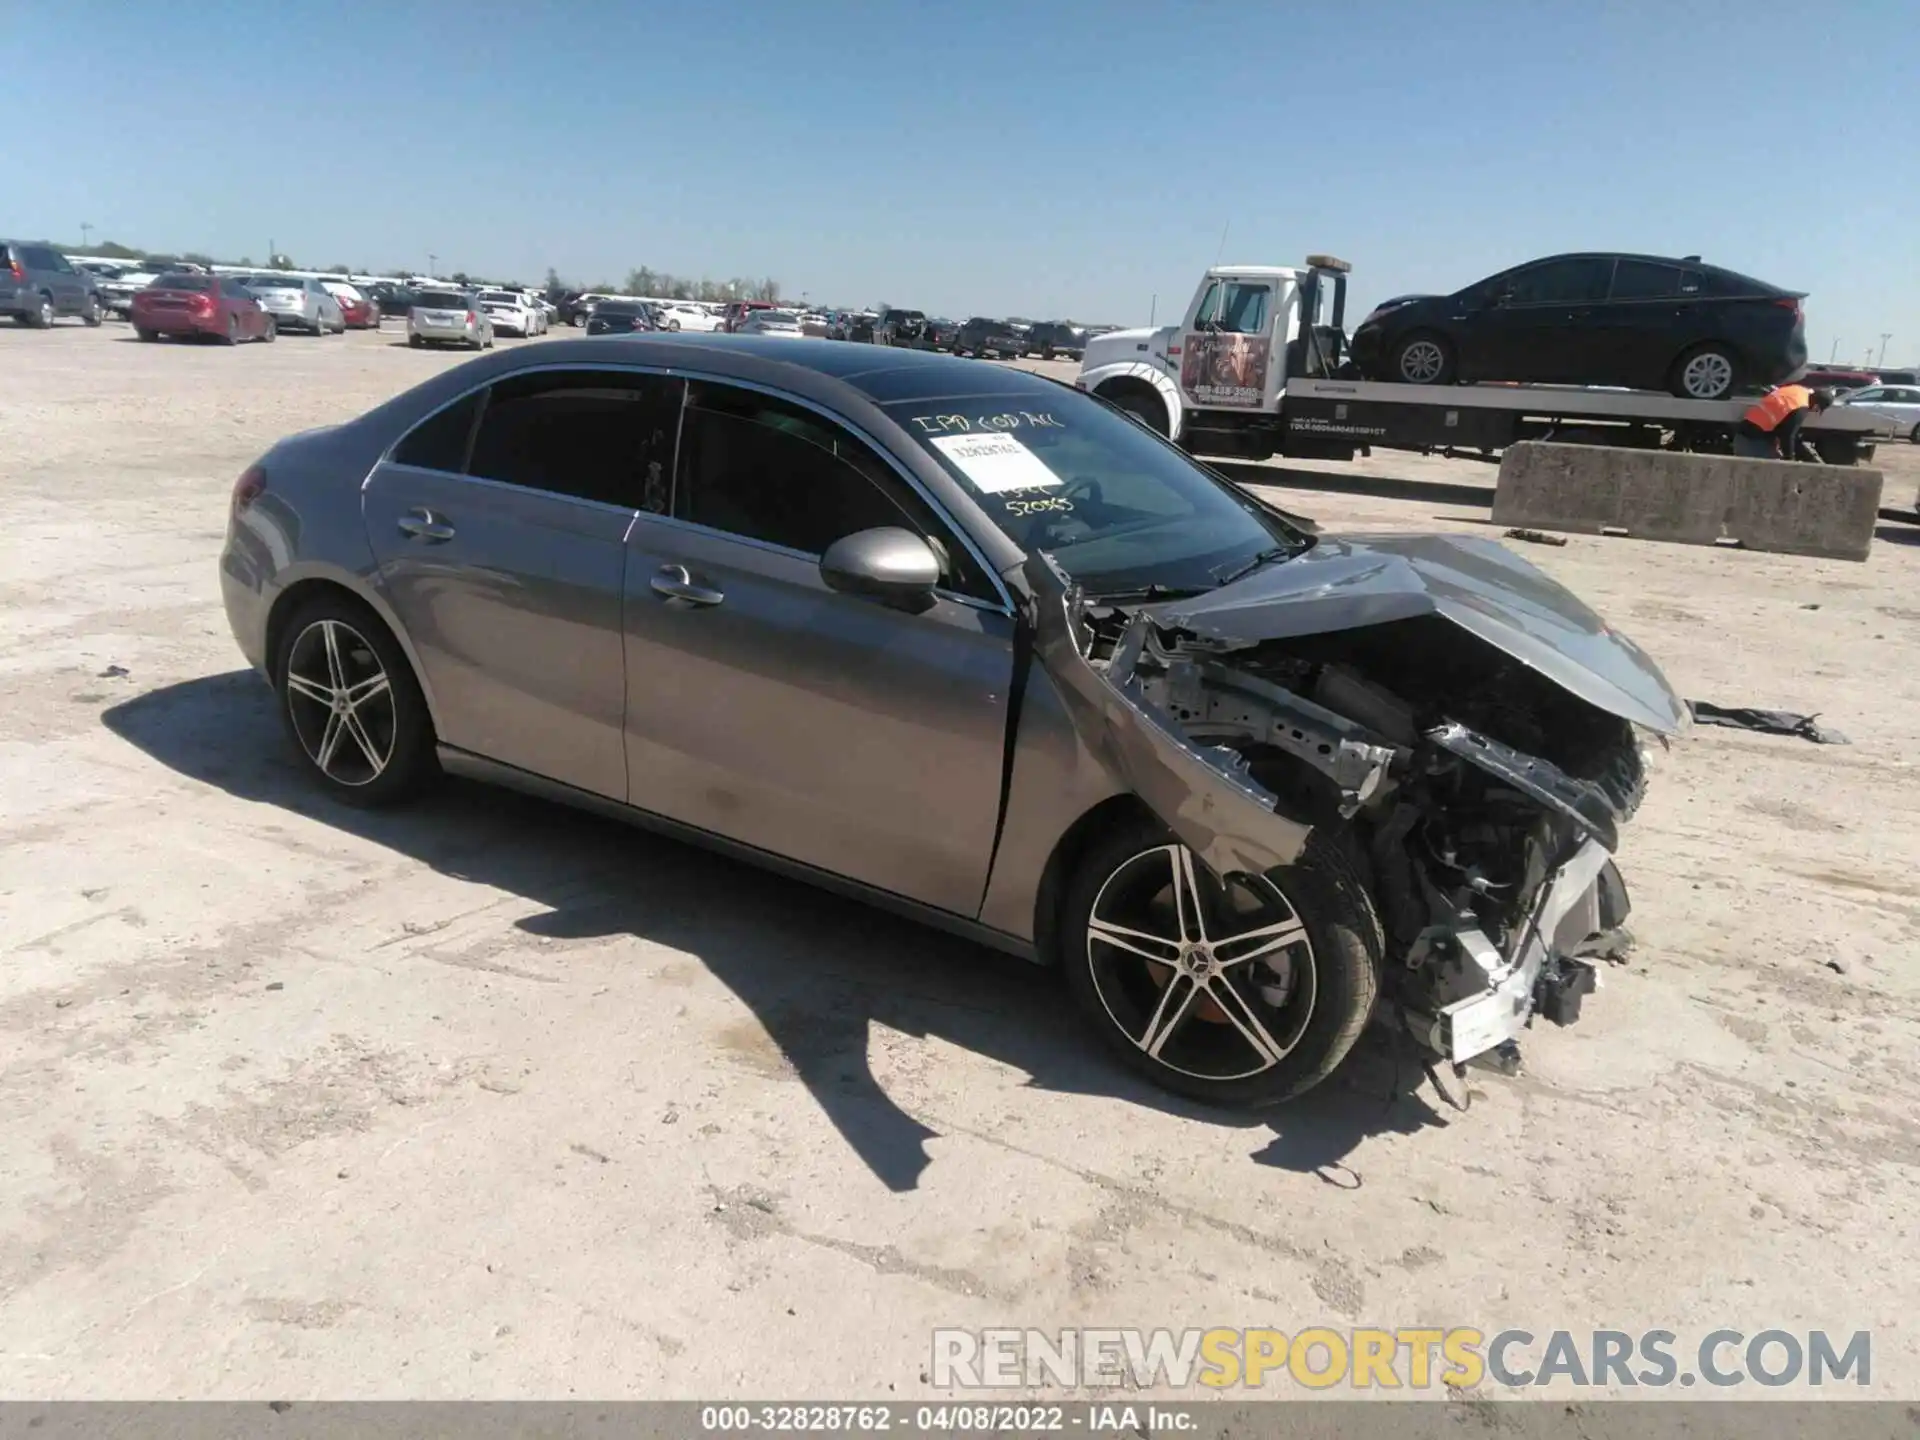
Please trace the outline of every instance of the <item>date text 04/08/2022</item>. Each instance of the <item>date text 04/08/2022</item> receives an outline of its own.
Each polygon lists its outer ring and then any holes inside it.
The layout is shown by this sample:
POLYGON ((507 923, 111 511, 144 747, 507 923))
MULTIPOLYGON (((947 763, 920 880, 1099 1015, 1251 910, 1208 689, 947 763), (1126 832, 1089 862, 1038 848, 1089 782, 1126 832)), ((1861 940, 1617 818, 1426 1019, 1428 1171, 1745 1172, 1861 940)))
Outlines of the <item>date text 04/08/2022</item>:
POLYGON ((1191 1432, 1199 1427, 1191 1407, 1129 1404, 995 1404, 963 1402, 911 1405, 901 1403, 716 1405, 701 1406, 699 1421, 702 1433, 813 1434, 996 1434, 1073 1433, 1096 1436, 1191 1432))

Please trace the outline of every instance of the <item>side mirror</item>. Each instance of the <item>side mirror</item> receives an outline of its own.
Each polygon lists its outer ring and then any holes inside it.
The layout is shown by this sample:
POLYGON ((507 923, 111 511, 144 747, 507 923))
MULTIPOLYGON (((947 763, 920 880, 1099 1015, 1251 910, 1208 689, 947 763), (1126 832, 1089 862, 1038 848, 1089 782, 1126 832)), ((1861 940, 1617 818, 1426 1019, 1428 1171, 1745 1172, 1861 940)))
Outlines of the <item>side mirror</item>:
POLYGON ((857 532, 835 541, 820 559, 822 581, 832 590, 873 599, 894 608, 916 613, 931 608, 942 568, 940 560, 926 540, 911 531, 897 527, 881 527, 857 532))

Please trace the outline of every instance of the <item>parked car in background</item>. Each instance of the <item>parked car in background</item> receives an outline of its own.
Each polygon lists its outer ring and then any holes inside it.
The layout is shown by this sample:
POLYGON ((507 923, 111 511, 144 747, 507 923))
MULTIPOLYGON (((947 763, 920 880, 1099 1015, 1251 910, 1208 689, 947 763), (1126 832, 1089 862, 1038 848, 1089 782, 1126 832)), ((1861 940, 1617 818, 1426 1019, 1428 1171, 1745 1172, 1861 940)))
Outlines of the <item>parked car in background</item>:
POLYGON ((1840 397, 1839 402, 1851 408, 1864 410, 1892 424, 1913 443, 1920 444, 1920 385, 1908 386, 1876 384, 1851 391, 1840 397))
POLYGON ((381 318, 404 318, 413 303, 414 293, 409 287, 395 282, 379 281, 366 286, 366 293, 378 311, 381 318))
POLYGON ((246 340, 275 340, 276 324, 257 296, 239 277, 177 272, 159 276, 132 298, 129 317, 139 339, 150 343, 165 337, 214 338, 230 345, 246 340))
POLYGON ((919 347, 924 337, 926 318, 922 311, 890 308, 881 313, 874 327, 873 342, 882 345, 919 347))
POLYGON ((1066 322, 1040 322, 1033 325, 1024 337, 1026 353, 1050 360, 1057 358, 1081 359, 1084 355, 1086 335, 1084 331, 1066 322))
POLYGON ((658 328, 652 308, 643 302, 635 300, 606 300, 594 305, 586 324, 586 333, 590 336, 650 332, 658 328))
POLYGON ((546 332, 546 315, 525 296, 517 292, 501 290, 485 290, 476 295, 477 303, 486 313, 496 333, 510 334, 518 338, 529 338, 546 332))
MULTIPOLYGON (((1688 257, 1681 259, 1597 251, 1553 256, 1505 270, 1447 296, 1404 296, 1382 302, 1352 335, 1351 359, 1366 378, 1403 383, 1536 382, 1662 390, 1690 399, 1720 399, 1746 388, 1776 383, 1797 374, 1808 362, 1800 292, 1789 291, 1688 257)), ((1201 316, 1224 330, 1241 331, 1240 316, 1201 316)), ((1243 295, 1262 294, 1256 287, 1239 287, 1243 295)))
POLYGON ((371 298, 356 285, 346 282, 322 281, 323 286, 334 298, 340 308, 344 329, 378 329, 381 312, 371 298))
POLYGON ((953 340, 952 351, 955 355, 1016 359, 1023 354, 1023 340, 1006 322, 985 317, 973 317, 960 326, 953 340))
POLYGON ((480 349, 494 346, 494 332, 490 319, 470 294, 451 289, 424 289, 417 292, 408 317, 408 345, 417 349, 429 345, 452 344, 480 349))
POLYGON ((1836 369, 1829 367, 1811 367, 1799 378, 1799 382, 1811 388, 1822 387, 1841 393, 1880 383, 1880 377, 1871 372, 1862 370, 1836 369))
POLYGON ((940 351, 951 351, 959 329, 959 323, 944 317, 933 317, 926 321, 922 337, 925 348, 940 351))
POLYGON ((755 311, 766 310, 776 308, 772 302, 762 301, 740 300, 727 303, 722 313, 722 330, 731 333, 736 333, 746 318, 755 311))
POLYGON ((697 333, 711 333, 721 329, 722 323, 720 317, 704 307, 688 302, 672 302, 658 308, 657 317, 661 328, 670 331, 685 331, 697 333))
POLYGON ((826 338, 830 323, 828 317, 820 311, 803 311, 798 315, 804 333, 811 338, 826 338))
POLYGON ((104 312, 100 278, 76 266, 49 245, 33 242, 0 241, 0 314, 9 314, 18 325, 49 329, 57 318, 70 315, 90 326, 100 325, 104 312))
POLYGON ((1912 370, 1894 370, 1889 369, 1876 371, 1874 377, 1879 383, 1905 385, 1920 385, 1920 371, 1912 370))
POLYGON ((345 321, 339 303, 321 281, 307 277, 268 273, 249 276, 244 283, 258 297, 277 328, 295 327, 318 336, 345 332, 345 321))
POLYGON ((800 312, 780 309, 758 309, 749 313, 739 325, 734 333, 750 335, 763 335, 793 338, 804 338, 805 333, 800 312))

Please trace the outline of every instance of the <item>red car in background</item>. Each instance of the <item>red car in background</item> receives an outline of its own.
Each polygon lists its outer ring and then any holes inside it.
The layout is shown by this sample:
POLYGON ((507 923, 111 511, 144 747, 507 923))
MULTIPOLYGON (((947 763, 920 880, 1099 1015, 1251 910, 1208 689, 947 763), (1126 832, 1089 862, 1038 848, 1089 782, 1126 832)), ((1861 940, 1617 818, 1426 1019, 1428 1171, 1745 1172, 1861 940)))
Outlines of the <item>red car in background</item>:
POLYGON ((153 341, 165 335, 217 338, 229 345, 245 340, 275 340, 275 323, 249 289, 236 277, 195 273, 175 272, 162 274, 132 296, 129 318, 140 340, 153 341))
POLYGON ((334 282, 322 282, 339 304, 345 329, 378 329, 380 322, 380 311, 370 298, 353 285, 334 282))

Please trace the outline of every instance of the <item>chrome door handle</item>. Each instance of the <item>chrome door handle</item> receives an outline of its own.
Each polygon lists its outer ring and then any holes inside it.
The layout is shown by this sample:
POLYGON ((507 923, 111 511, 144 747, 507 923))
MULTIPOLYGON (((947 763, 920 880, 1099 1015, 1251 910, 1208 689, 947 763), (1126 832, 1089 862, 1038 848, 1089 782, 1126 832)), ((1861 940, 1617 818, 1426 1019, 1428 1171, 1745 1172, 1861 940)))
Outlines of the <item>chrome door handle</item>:
POLYGON ((695 583, 687 567, 677 564, 669 564, 661 567, 652 578, 651 587, 656 594, 668 601, 680 601, 693 606, 712 606, 720 604, 724 597, 720 590, 695 583))
POLYGON ((442 542, 454 538, 456 532, 452 526, 439 519, 432 511, 424 507, 417 507, 397 521, 398 528, 403 534, 433 542, 442 542))

